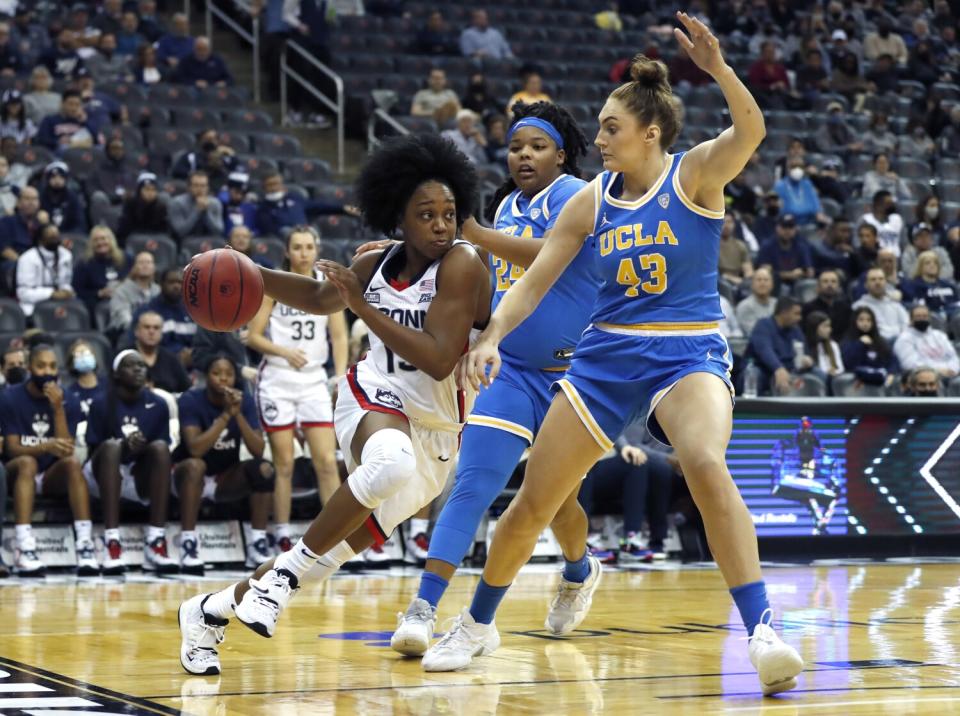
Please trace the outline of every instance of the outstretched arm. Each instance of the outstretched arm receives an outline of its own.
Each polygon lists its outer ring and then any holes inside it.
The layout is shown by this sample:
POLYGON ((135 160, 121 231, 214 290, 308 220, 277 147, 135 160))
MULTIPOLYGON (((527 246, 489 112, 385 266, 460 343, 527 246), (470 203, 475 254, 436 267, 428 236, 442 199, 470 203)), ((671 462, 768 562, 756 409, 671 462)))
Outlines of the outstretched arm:
MULTIPOLYGON (((345 305, 336 287, 326 282, 280 270, 267 269, 259 267, 263 278, 265 294, 279 303, 313 314, 327 315, 342 310, 345 305)), ((370 252, 358 258, 349 269, 357 274, 360 283, 366 285, 381 252, 370 252)))
POLYGON ((471 217, 464 223, 462 231, 463 237, 494 255, 512 263, 526 268, 530 267, 544 245, 544 239, 549 235, 549 231, 542 237, 535 237, 523 238, 512 236, 497 230, 485 227, 471 217))
POLYGON ((697 145, 685 155, 680 171, 680 181, 685 193, 699 205, 709 209, 723 210, 722 188, 739 174, 763 139, 766 133, 763 115, 754 97, 723 58, 717 39, 702 22, 679 11, 676 17, 684 26, 689 36, 679 29, 673 30, 677 41, 698 67, 709 74, 719 85, 727 102, 733 125, 725 130, 716 138, 697 145))

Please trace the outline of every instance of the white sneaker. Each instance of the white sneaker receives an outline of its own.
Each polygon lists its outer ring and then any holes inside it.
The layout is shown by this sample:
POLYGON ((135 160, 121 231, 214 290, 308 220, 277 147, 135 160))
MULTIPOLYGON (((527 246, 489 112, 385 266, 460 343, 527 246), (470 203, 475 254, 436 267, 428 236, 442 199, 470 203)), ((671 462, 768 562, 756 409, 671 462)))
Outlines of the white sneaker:
POLYGON ((389 566, 392 560, 391 555, 380 545, 374 545, 363 551, 363 560, 366 567, 373 568, 385 568, 389 566))
POLYGON ((500 646, 500 638, 494 623, 488 625, 477 623, 470 614, 468 608, 464 608, 461 614, 457 617, 451 629, 435 644, 427 650, 422 659, 423 669, 429 672, 462 670, 471 664, 473 657, 488 655, 500 646))
POLYGON ((267 638, 272 637, 280 615, 294 593, 298 588, 298 579, 290 572, 283 569, 271 569, 258 580, 249 579, 250 589, 246 592, 235 610, 238 620, 257 633, 267 638))
POLYGON ((755 627, 753 635, 748 638, 748 650, 750 661, 757 670, 762 686, 762 693, 766 696, 793 689, 797 686, 796 676, 802 671, 804 664, 803 660, 795 649, 782 641, 770 625, 772 618, 772 610, 766 609, 761 617, 761 622, 755 627))
POLYGON ((45 574, 46 566, 39 558, 36 549, 36 541, 34 537, 29 538, 17 544, 14 567, 16 574, 21 577, 43 577, 45 574))
POLYGON ((568 634, 578 627, 588 614, 592 601, 593 594, 600 582, 602 571, 601 562, 592 555, 587 558, 590 566, 590 573, 584 582, 580 583, 567 581, 561 577, 560 582, 557 587, 557 593, 550 605, 549 611, 545 621, 545 628, 552 633, 557 635, 568 634))
POLYGON ((190 674, 207 675, 219 675, 221 670, 217 648, 224 639, 224 631, 229 621, 206 614, 203 610, 203 605, 210 594, 200 594, 182 603, 178 611, 178 621, 181 633, 180 661, 183 668, 190 674))
POLYGON ((203 576, 205 572, 205 564, 199 553, 199 545, 198 540, 189 538, 181 541, 180 549, 181 555, 179 568, 181 573, 196 576, 203 576))
POLYGON ((429 540, 426 534, 422 533, 408 536, 405 541, 405 547, 404 562, 412 564, 424 565, 428 557, 429 547, 429 540))
POLYGON ((96 558, 93 540, 89 540, 78 541, 75 546, 77 558, 77 575, 81 577, 95 576, 99 576, 100 572, 100 566, 96 558))
POLYGON ((418 597, 413 599, 405 613, 398 613, 398 626, 391 638, 390 646, 395 651, 408 656, 422 656, 429 646, 432 638, 436 620, 436 609, 425 600, 418 597))
POLYGON ((165 537, 157 537, 151 542, 144 541, 144 551, 142 569, 145 571, 154 571, 158 574, 175 574, 179 569, 177 562, 169 556, 165 537))
POLYGON ((122 575, 126 570, 126 566, 123 559, 122 546, 118 540, 109 540, 106 545, 106 557, 102 566, 102 573, 106 576, 113 576, 122 575))
POLYGON ((255 569, 265 562, 271 559, 273 555, 269 547, 267 538, 263 537, 248 544, 246 548, 246 556, 245 567, 248 569, 255 569))

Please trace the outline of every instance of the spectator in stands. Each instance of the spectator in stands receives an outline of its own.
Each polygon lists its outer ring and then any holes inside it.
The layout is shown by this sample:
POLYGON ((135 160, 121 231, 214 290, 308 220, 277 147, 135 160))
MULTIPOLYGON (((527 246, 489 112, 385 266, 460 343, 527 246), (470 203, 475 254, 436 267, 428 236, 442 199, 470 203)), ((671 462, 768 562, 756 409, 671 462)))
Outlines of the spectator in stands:
POLYGON ((840 346, 833 338, 833 328, 831 319, 828 315, 819 311, 813 311, 805 317, 804 322, 807 355, 813 360, 813 371, 825 380, 830 386, 831 379, 845 371, 840 346))
POLYGON ((8 77, 15 77, 23 68, 23 59, 17 47, 11 41, 10 25, 6 22, 0 22, 0 75, 8 77))
POLYGON ((455 92, 447 86, 447 78, 444 69, 434 67, 430 71, 426 88, 417 91, 412 100, 410 112, 411 116, 431 118, 441 126, 454 117, 461 108, 459 101, 455 92))
POLYGON ((900 67, 905 67, 908 60, 908 52, 902 36, 895 31, 893 19, 888 16, 882 16, 878 22, 876 31, 868 32, 864 40, 864 57, 870 61, 875 61, 884 55, 890 55, 900 67))
POLYGON ((69 89, 63 92, 60 111, 56 114, 43 117, 34 141, 54 152, 71 147, 89 147, 102 142, 96 129, 90 121, 84 108, 80 91, 69 89))
POLYGON ((802 311, 805 321, 812 312, 824 313, 831 321, 833 333, 839 335, 846 333, 851 315, 851 308, 843 293, 840 277, 836 271, 830 270, 824 270, 818 278, 816 297, 804 305, 802 311))
POLYGON ((48 214, 50 222, 56 226, 65 233, 85 233, 87 229, 84 207, 79 194, 68 185, 69 169, 63 161, 53 161, 44 168, 40 190, 40 207, 48 214))
POLYGON ((453 55, 459 53, 459 45, 456 35, 450 28, 439 9, 435 9, 430 12, 426 24, 418 32, 414 44, 415 53, 423 55, 453 55))
POLYGON ((159 62, 156 49, 153 45, 144 43, 139 49, 137 53, 137 57, 132 69, 134 81, 141 85, 151 86, 166 80, 166 68, 162 67, 159 62))
POLYGON ((20 254, 32 247, 42 225, 48 222, 49 218, 45 212, 40 212, 40 205, 39 194, 33 186, 27 186, 21 189, 15 213, 11 216, 3 217, 0 221, 0 255, 6 261, 15 261, 20 254))
POLYGON ((57 381, 58 367, 56 353, 50 345, 40 344, 31 349, 29 361, 30 379, 5 391, 2 421, 6 452, 10 459, 5 466, 9 480, 14 486, 14 503, 16 539, 16 571, 21 576, 43 576, 45 566, 38 553, 31 526, 35 494, 39 492, 45 496, 68 495, 74 519, 78 575, 89 576, 100 574, 94 551, 89 495, 80 464, 74 456, 76 429, 80 416, 79 406, 65 394, 57 381))
POLYGON ((935 158, 937 146, 928 133, 924 125, 924 118, 915 116, 909 119, 905 133, 898 138, 898 156, 913 158, 929 162, 935 158))
MULTIPOLYGON (((846 181, 841 177, 845 173, 843 162, 839 157, 831 156, 822 157, 819 167, 815 164, 808 166, 807 171, 809 177, 813 183, 821 199, 829 199, 840 205, 844 204, 850 196, 846 181)), ((837 212, 841 211, 838 206, 837 212)))
POLYGON ((826 122, 822 123, 814 136, 814 142, 818 151, 827 154, 837 154, 847 159, 852 154, 862 152, 863 144, 856 131, 845 119, 843 113, 843 105, 837 101, 833 101, 827 104, 827 113, 826 122))
POLYGON ((892 344, 907 327, 909 322, 908 314, 899 301, 892 298, 887 294, 887 278, 883 270, 878 267, 868 270, 866 277, 866 285, 867 293, 856 301, 853 305, 854 310, 864 305, 873 311, 880 335, 892 344))
POLYGON ((104 562, 104 573, 110 575, 122 574, 126 570, 119 534, 120 498, 149 505, 150 510, 143 548, 143 569, 161 574, 176 573, 177 565, 168 553, 165 531, 170 490, 171 464, 168 403, 147 387, 147 367, 143 357, 133 350, 122 351, 114 360, 111 385, 108 393, 92 403, 88 421, 87 436, 90 458, 85 466, 84 473, 91 491, 99 494, 103 511, 107 557, 104 562))
POLYGON ((822 213, 820 201, 815 187, 805 171, 804 160, 800 157, 788 158, 786 175, 777 182, 774 189, 781 198, 783 213, 794 216, 798 224, 809 225, 817 222, 830 223, 822 213))
POLYGON ((502 106, 501 101, 492 95, 487 81, 483 74, 478 72, 471 75, 466 92, 462 98, 462 107, 473 111, 484 120, 499 115, 502 106))
POLYGON ((892 250, 884 248, 878 251, 877 262, 877 266, 883 270, 887 283, 887 292, 890 297, 897 301, 901 301, 903 297, 902 292, 902 288, 906 280, 905 274, 900 270, 898 257, 892 250))
POLYGON ((119 102, 110 94, 97 90, 94 80, 87 68, 81 68, 77 73, 75 87, 81 94, 84 109, 88 117, 89 122, 99 135, 105 134, 110 128, 110 124, 129 124, 129 119, 127 107, 119 102))
POLYGON ((904 274, 911 277, 919 276, 919 257, 926 252, 930 252, 936 257, 940 279, 952 280, 954 273, 954 267, 947 251, 941 246, 935 246, 931 229, 924 221, 913 227, 911 231, 911 244, 906 247, 900 260, 900 266, 904 274))
POLYGON ((588 473, 581 486, 578 498, 588 516, 594 514, 597 501, 610 502, 623 505, 623 529, 620 541, 619 558, 626 562, 648 562, 665 559, 664 542, 667 532, 667 514, 670 502, 674 474, 680 474, 679 462, 669 449, 665 449, 649 435, 644 419, 633 421, 616 441, 615 452, 596 463, 588 473), (650 538, 645 547, 641 541, 643 523, 645 516, 649 522, 650 538))
POLYGON ((151 172, 141 172, 137 178, 136 192, 125 200, 117 231, 117 239, 123 246, 131 233, 157 234, 168 234, 171 229, 168 216, 166 199, 161 197, 158 189, 157 176, 151 172))
POLYGON ((84 60, 93 53, 101 31, 91 24, 89 10, 86 4, 82 2, 75 2, 70 8, 70 12, 66 15, 65 27, 73 32, 78 53, 84 60))
POLYGON ((151 311, 141 312, 136 321, 134 330, 135 342, 133 347, 143 358, 147 366, 148 384, 151 388, 158 388, 174 394, 179 394, 189 389, 191 385, 189 376, 178 358, 160 345, 163 334, 163 319, 158 313, 151 311))
POLYGON ((804 55, 804 64, 796 71, 796 91, 800 95, 804 107, 811 110, 821 93, 829 91, 829 76, 823 65, 823 56, 819 49, 808 49, 804 55))
POLYGON ((20 151, 22 148, 13 137, 4 137, 0 136, 0 155, 7 159, 8 167, 7 181, 14 186, 21 188, 26 187, 34 172, 34 168, 22 162, 28 155, 21 156, 20 151))
POLYGON ((924 40, 917 43, 911 51, 907 71, 907 76, 922 83, 928 88, 933 84, 939 81, 951 81, 951 75, 940 66, 933 52, 930 40, 924 40))
POLYGON ((154 281, 156 268, 153 254, 147 251, 141 251, 135 257, 130 271, 126 278, 116 287, 110 298, 110 319, 108 331, 113 337, 126 330, 131 326, 134 313, 139 307, 155 297, 159 294, 160 288, 154 281))
POLYGON ((794 299, 785 295, 777 300, 773 316, 758 320, 750 335, 748 350, 748 356, 753 358, 760 371, 760 379, 759 393, 764 394, 769 391, 776 395, 781 395, 789 392, 792 370, 806 370, 813 366, 813 360, 803 353, 804 337, 799 327, 802 317, 800 304, 794 299))
POLYGON ((791 286, 799 279, 813 277, 813 265, 809 245, 804 239, 798 236, 797 222, 793 214, 782 214, 778 219, 775 238, 768 240, 762 244, 756 260, 756 264, 770 266, 780 285, 791 286))
POLYGON ((183 365, 188 368, 191 364, 191 352, 193 339, 197 326, 187 312, 182 297, 183 269, 179 267, 165 269, 162 275, 159 294, 140 307, 134 315, 135 322, 138 313, 153 312, 162 318, 162 335, 161 346, 172 354, 176 355, 183 365))
POLYGON ((508 117, 512 117, 514 105, 518 102, 522 102, 526 104, 533 104, 537 102, 550 102, 552 101, 549 95, 543 91, 542 78, 538 70, 528 67, 522 73, 522 88, 511 96, 506 105, 506 113, 508 117))
POLYGON ((213 52, 208 38, 201 36, 194 40, 192 53, 181 59, 177 65, 172 77, 173 81, 201 88, 205 88, 209 86, 227 86, 233 84, 233 78, 222 58, 213 52))
POLYGON ((58 92, 50 91, 53 84, 53 78, 49 70, 41 64, 33 69, 30 76, 30 91, 23 97, 27 116, 34 124, 38 124, 47 116, 56 113, 61 107, 62 97, 58 92))
POLYGON ((471 26, 462 31, 460 37, 460 51, 463 56, 477 58, 487 58, 496 60, 513 58, 513 54, 509 45, 499 30, 490 27, 486 11, 482 9, 474 9, 471 13, 471 26))
POLYGON ((749 185, 746 170, 741 172, 724 187, 724 194, 727 211, 732 211, 738 216, 744 218, 748 224, 752 223, 759 209, 758 195, 754 188, 749 185))
MULTIPOLYGON (((217 357, 226 356, 240 369, 240 379, 247 381, 255 381, 257 376, 257 367, 251 364, 246 345, 248 334, 247 328, 231 332, 210 331, 198 325, 197 333, 193 336, 192 353, 194 369, 206 373, 211 362, 217 357)), ((237 227, 242 231, 244 227, 237 227)))
POLYGON ((106 393, 106 386, 97 373, 97 358, 90 344, 82 339, 77 339, 69 346, 66 358, 66 368, 74 380, 65 390, 66 394, 74 400, 80 406, 82 418, 87 420, 92 402, 106 393))
POLYGON ((761 266, 754 271, 750 285, 751 293, 748 297, 738 303, 735 310, 736 317, 745 335, 749 336, 758 321, 772 316, 775 308, 775 300, 772 296, 774 286, 772 273, 769 268, 761 266))
POLYGON ((873 225, 877 229, 878 243, 878 248, 888 248, 898 257, 901 251, 901 238, 904 232, 904 222, 899 212, 892 194, 885 190, 879 190, 873 196, 871 212, 862 216, 860 221, 873 225))
POLYGON ((924 223, 929 226, 935 245, 946 245, 948 241, 948 231, 945 213, 942 209, 939 198, 933 194, 927 194, 918 200, 914 209, 915 224, 924 223))
POLYGON ((956 105, 949 111, 949 123, 943 130, 939 137, 938 143, 940 155, 946 157, 956 157, 960 152, 960 105, 956 105))
POLYGON ((117 53, 125 58, 129 61, 138 53, 141 47, 145 44, 143 35, 139 31, 139 19, 136 13, 131 11, 127 11, 123 13, 120 30, 117 34, 117 53))
MULTIPOLYGON (((10 387, 24 382, 29 376, 27 369, 27 355, 21 339, 16 337, 4 348, 0 364, 3 376, 3 389, 0 393, 0 406, 2 406, 2 401, 6 390, 10 387)), ((0 422, 2 422, 2 415, 0 415, 0 422)))
MULTIPOLYGON (((721 335, 726 339, 733 338, 741 338, 745 335, 737 320, 734 307, 730 301, 724 296, 720 294, 720 301, 721 311, 724 317, 720 322, 719 329, 721 335)), ((735 362, 738 359, 734 358, 735 362)))
POLYGON ((22 187, 14 183, 10 168, 9 162, 5 156, 0 155, 0 218, 12 215, 16 209, 17 197, 22 187))
POLYGON ((299 193, 287 191, 283 177, 278 171, 265 177, 263 184, 263 197, 257 206, 256 225, 260 236, 280 237, 287 228, 308 223, 308 216, 327 214, 345 214, 358 217, 360 211, 354 206, 341 203, 305 199, 299 193))
POLYGON ((799 136, 793 136, 790 140, 785 154, 775 160, 773 164, 774 174, 777 180, 785 178, 788 174, 789 166, 790 161, 795 159, 800 161, 802 165, 805 169, 809 162, 807 156, 807 152, 804 138, 799 136))
POLYGON ((498 114, 493 114, 485 121, 486 131, 486 142, 485 151, 487 162, 505 167, 509 151, 509 147, 506 140, 508 121, 505 116, 498 114))
POLYGON ((457 125, 455 129, 444 130, 441 135, 450 140, 465 155, 476 164, 483 164, 486 160, 485 152, 486 140, 480 127, 477 126, 477 117, 470 109, 462 109, 456 115, 457 125))
POLYGON ((858 58, 852 53, 846 52, 839 56, 831 74, 830 83, 831 91, 842 95, 849 103, 854 112, 860 111, 863 106, 867 94, 875 90, 874 86, 862 75, 858 58))
POLYGON ((854 310, 852 319, 841 348, 844 365, 847 371, 853 373, 860 384, 887 386, 892 385, 897 369, 896 360, 886 340, 879 334, 874 313, 869 307, 863 306, 854 310))
POLYGON ((224 227, 222 206, 217 198, 211 195, 209 178, 206 172, 197 170, 190 174, 188 191, 172 199, 168 206, 170 224, 174 235, 179 240, 188 237, 222 235, 224 227))
POLYGON ((724 216, 721 234, 719 257, 719 272, 721 277, 737 288, 745 280, 749 280, 753 274, 753 266, 748 248, 744 241, 736 237, 737 222, 732 214, 728 213, 724 216))
POLYGON ((879 242, 878 235, 878 231, 875 225, 865 222, 861 222, 857 228, 857 244, 855 257, 859 269, 857 273, 863 274, 866 268, 874 265, 877 260, 879 242))
POLYGON ((624 23, 622 18, 619 13, 619 3, 614 1, 607 3, 607 9, 596 13, 594 16, 594 21, 597 28, 612 33, 619 33, 623 31, 624 27, 624 23))
POLYGON ((912 192, 907 184, 890 166, 889 155, 885 152, 880 152, 874 155, 873 168, 864 175, 862 190, 862 196, 873 196, 876 192, 884 190, 892 194, 895 200, 908 200, 912 198, 912 192))
POLYGON ((253 250, 253 234, 247 226, 243 225, 237 225, 231 230, 230 234, 227 238, 227 242, 231 248, 244 254, 254 262, 266 268, 270 269, 275 268, 274 264, 263 254, 258 253, 253 250))
POLYGON ((54 78, 60 79, 72 77, 84 63, 80 55, 77 51, 78 39, 74 32, 68 29, 63 29, 57 36, 56 42, 43 55, 40 60, 54 78))
POLYGON ((109 227, 101 224, 93 227, 81 260, 77 262, 73 272, 73 287, 78 298, 84 302, 90 315, 94 316, 98 303, 109 302, 120 283, 122 277, 128 274, 130 269, 130 257, 119 248, 115 236, 109 227))
POLYGON ((890 129, 887 115, 883 112, 875 112, 871 119, 868 131, 864 136, 864 152, 870 153, 876 156, 882 154, 889 156, 896 153, 898 142, 897 138, 890 129))
POLYGON ((206 385, 186 391, 178 400, 178 412, 180 417, 181 443, 174 455, 175 465, 173 478, 180 501, 180 511, 183 524, 181 571, 193 574, 203 574, 204 563, 199 554, 199 541, 195 529, 202 499, 230 501, 248 497, 252 532, 247 549, 247 566, 254 568, 271 558, 265 531, 273 501, 274 467, 263 459, 265 442, 254 400, 251 394, 237 383, 239 369, 228 356, 218 355, 206 367, 206 385), (245 446, 252 458, 240 461, 240 446, 245 446))
POLYGON ((237 170, 237 162, 234 150, 221 141, 219 134, 215 128, 207 128, 197 133, 195 148, 191 151, 182 153, 174 163, 171 169, 171 174, 174 178, 183 179, 188 179, 191 173, 198 171, 206 172, 210 180, 211 187, 218 190, 226 180, 230 172, 237 170))
POLYGON ((50 47, 51 41, 48 28, 34 21, 32 4, 20 2, 16 7, 14 21, 11 31, 11 39, 13 46, 18 48, 25 67, 30 67, 35 65, 43 53, 50 47))
POLYGON ((894 60, 890 55, 886 54, 876 60, 866 76, 871 93, 881 97, 896 93, 898 89, 899 73, 894 60))
POLYGON ((98 212, 115 214, 115 219, 119 219, 120 209, 124 199, 135 192, 136 182, 139 172, 126 153, 124 139, 120 136, 115 136, 108 140, 105 153, 98 165, 85 182, 87 192, 90 197, 91 208, 96 216, 98 212))
POLYGON ((100 35, 97 45, 97 52, 85 61, 85 67, 97 82, 108 83, 112 84, 131 81, 132 77, 128 57, 118 51, 116 35, 111 32, 105 32, 100 35))
POLYGON ((931 326, 930 317, 930 308, 919 302, 910 309, 910 326, 899 336, 894 345, 894 351, 902 369, 912 371, 924 366, 934 369, 941 378, 950 379, 960 373, 960 360, 946 333, 931 326))
POLYGON ((17 89, 9 89, 4 91, 0 100, 0 136, 14 138, 18 144, 29 144, 38 131, 35 124, 27 117, 23 97, 17 89))
POLYGON ((248 200, 249 176, 245 171, 235 171, 228 176, 226 186, 217 197, 223 208, 224 236, 231 236, 234 228, 244 226, 252 232, 256 230, 256 204, 248 200))
POLYGON ((108 33, 116 34, 120 30, 123 11, 123 0, 103 0, 103 4, 91 23, 93 27, 99 30, 101 34, 108 33))
POLYGON ((186 15, 182 13, 175 13, 172 18, 172 32, 163 35, 157 42, 157 55, 161 66, 173 69, 177 67, 180 61, 191 54, 194 49, 194 41, 189 32, 189 21, 186 15))
MULTIPOLYGON (((944 273, 939 253, 933 250, 924 250, 917 258, 916 264, 909 274, 913 280, 903 282, 903 292, 905 301, 919 302, 927 306, 931 313, 935 313, 944 320, 960 311, 958 289, 952 281, 944 279, 944 273)), ((936 248, 942 252, 941 247, 936 248)))
POLYGON ((694 63, 686 52, 681 52, 675 54, 668 64, 670 83, 681 92, 704 85, 712 81, 710 77, 694 63))
POLYGON ((846 280, 854 279, 859 276, 868 264, 863 264, 853 243, 853 231, 851 223, 845 217, 838 217, 831 225, 827 231, 822 242, 811 242, 811 250, 815 271, 832 270, 839 271, 841 276, 846 280))
POLYGON ((940 396, 940 379, 936 370, 926 366, 922 366, 906 374, 906 390, 904 394, 908 396, 917 397, 935 398, 940 396))
POLYGON ((51 223, 44 226, 41 230, 39 240, 36 246, 24 252, 17 261, 16 276, 16 295, 25 316, 31 317, 38 302, 50 300, 69 300, 75 296, 72 286, 73 268, 73 259, 70 251, 61 246, 60 233, 56 225, 51 223))
POLYGON ((778 61, 776 44, 771 41, 763 42, 759 59, 751 65, 748 71, 749 83, 760 104, 766 109, 781 109, 785 108, 790 90, 790 82, 786 69, 783 64, 778 61))

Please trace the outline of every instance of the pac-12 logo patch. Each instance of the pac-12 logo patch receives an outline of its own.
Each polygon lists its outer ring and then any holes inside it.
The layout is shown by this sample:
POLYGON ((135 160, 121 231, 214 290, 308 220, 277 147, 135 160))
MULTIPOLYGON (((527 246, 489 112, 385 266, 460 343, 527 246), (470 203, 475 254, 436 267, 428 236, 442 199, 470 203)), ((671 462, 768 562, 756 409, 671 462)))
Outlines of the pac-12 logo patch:
POLYGON ((536 220, 540 217, 541 213, 541 212, 540 208, 535 208, 531 210, 531 219, 536 220))
POLYGON ((395 408, 399 410, 403 408, 402 402, 398 396, 389 390, 378 388, 376 391, 375 400, 381 403, 395 408))
POLYGON ((670 198, 669 194, 665 193, 658 196, 658 203, 663 209, 667 209, 669 204, 670 198))

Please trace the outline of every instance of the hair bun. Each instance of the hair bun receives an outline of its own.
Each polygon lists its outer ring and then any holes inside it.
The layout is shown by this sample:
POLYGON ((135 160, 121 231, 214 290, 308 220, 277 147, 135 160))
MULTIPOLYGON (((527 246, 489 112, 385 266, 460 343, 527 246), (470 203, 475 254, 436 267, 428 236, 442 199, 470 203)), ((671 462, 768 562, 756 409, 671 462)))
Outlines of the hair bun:
POLYGON ((667 66, 661 61, 651 59, 642 54, 638 54, 633 59, 630 68, 630 74, 631 80, 646 88, 654 89, 663 86, 669 87, 668 72, 667 66))

